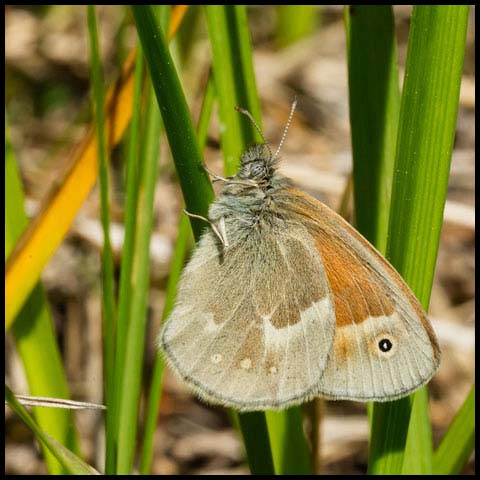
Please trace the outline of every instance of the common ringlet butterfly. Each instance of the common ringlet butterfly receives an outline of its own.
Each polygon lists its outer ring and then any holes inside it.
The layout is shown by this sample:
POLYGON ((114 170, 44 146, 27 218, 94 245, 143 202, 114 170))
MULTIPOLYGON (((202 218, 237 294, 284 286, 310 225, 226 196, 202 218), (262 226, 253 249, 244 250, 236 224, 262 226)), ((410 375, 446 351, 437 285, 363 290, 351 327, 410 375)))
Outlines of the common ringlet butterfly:
MULTIPOLYGON (((221 194, 209 208, 209 223, 181 277, 176 304, 161 333, 160 342, 170 367, 205 401, 247 411, 285 408, 317 397, 363 401, 388 401, 407 395, 428 382, 439 366, 440 352, 433 330, 420 304, 402 278, 381 254, 345 220, 319 201, 292 186, 290 181, 276 171, 279 148, 273 155, 267 141, 249 148, 242 156, 238 173, 227 179, 216 177, 225 183, 221 194)), ((281 145, 295 109, 294 102, 281 145)))

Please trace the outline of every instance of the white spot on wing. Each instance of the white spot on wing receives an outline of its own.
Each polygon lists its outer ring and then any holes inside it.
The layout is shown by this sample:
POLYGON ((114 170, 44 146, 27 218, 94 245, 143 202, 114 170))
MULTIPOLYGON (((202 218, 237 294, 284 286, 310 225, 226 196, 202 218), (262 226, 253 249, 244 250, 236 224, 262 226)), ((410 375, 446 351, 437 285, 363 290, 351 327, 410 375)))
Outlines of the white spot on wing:
POLYGON ((220 363, 223 359, 223 356, 220 354, 218 353, 211 356, 211 362, 215 364, 216 364, 220 363))
POLYGON ((240 363, 241 368, 245 369, 246 370, 250 369, 252 365, 251 359, 247 357, 248 358, 244 358, 240 363))

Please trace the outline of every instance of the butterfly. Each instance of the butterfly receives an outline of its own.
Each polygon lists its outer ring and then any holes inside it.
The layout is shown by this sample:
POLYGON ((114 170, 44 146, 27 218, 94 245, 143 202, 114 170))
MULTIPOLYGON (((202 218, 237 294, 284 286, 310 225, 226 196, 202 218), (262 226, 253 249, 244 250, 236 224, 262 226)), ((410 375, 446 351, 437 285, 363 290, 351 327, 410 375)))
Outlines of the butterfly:
MULTIPOLYGON (((280 145, 274 155, 267 142, 251 146, 242 156, 237 174, 230 178, 216 177, 225 183, 220 195, 210 207, 207 222, 211 225, 204 232, 180 279, 176 305, 161 331, 159 342, 169 366, 204 401, 245 411, 281 409, 318 397, 359 401, 388 401, 408 395, 429 381, 439 367, 440 351, 433 329, 420 304, 402 278, 383 256, 345 220, 325 205, 299 189, 277 171, 280 150, 295 108, 294 102, 280 145)), ((238 109, 249 117, 263 138, 261 131, 247 110, 238 109)))

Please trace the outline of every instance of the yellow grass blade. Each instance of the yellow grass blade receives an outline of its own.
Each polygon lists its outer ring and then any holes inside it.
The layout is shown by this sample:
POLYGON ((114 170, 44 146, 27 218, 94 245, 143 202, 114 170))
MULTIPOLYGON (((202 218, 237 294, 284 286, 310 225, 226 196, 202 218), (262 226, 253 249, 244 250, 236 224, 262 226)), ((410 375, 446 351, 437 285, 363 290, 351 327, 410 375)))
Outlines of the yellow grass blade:
MULTIPOLYGON (((58 247, 71 226, 77 212, 93 187, 98 175, 96 130, 90 127, 87 134, 72 153, 72 165, 63 182, 57 186, 49 193, 40 212, 27 228, 9 257, 6 265, 5 286, 6 307, 5 312, 5 329, 9 328, 18 312, 37 282, 44 267, 58 247)), ((106 102, 107 117, 105 127, 105 133, 112 148, 119 143, 132 115, 132 101, 134 81, 134 68, 135 50, 132 50, 126 60, 120 77, 108 92, 106 102)), ((170 40, 177 30, 188 6, 184 5, 177 5, 172 12, 169 34, 170 40)))

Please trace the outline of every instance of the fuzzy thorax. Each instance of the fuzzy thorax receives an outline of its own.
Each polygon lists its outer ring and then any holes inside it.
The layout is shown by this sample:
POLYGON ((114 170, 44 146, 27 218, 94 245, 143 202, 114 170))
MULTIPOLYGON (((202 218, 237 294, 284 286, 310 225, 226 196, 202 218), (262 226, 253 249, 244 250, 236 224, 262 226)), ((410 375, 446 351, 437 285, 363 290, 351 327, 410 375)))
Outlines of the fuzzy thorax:
POLYGON ((262 217, 268 217, 268 213, 274 206, 275 194, 281 189, 289 185, 289 181, 275 170, 278 162, 278 157, 274 157, 266 144, 254 144, 242 155, 239 169, 237 174, 229 178, 220 195, 209 209, 209 220, 216 224, 222 217, 226 221, 232 220, 246 226, 258 225, 262 217))

